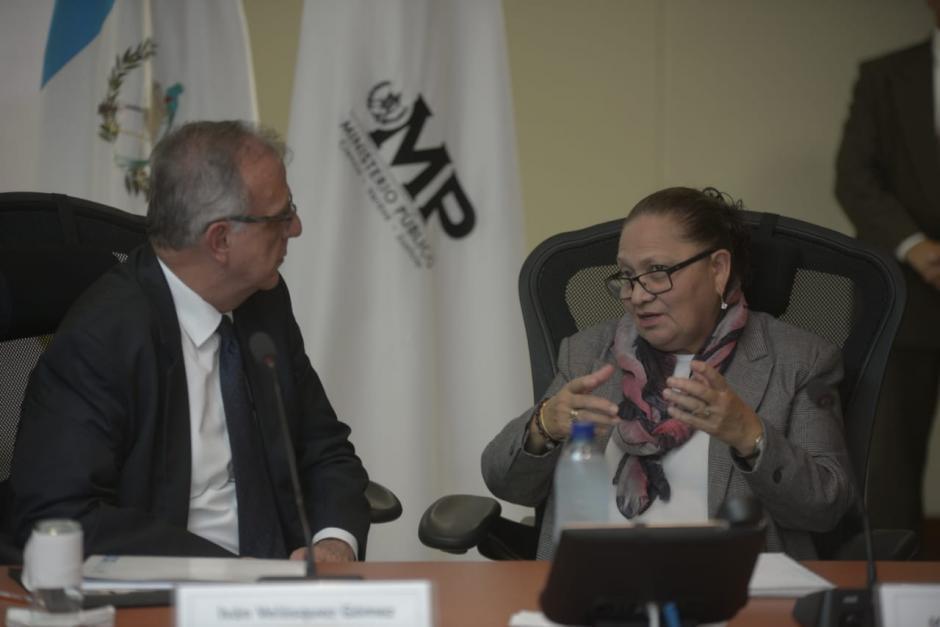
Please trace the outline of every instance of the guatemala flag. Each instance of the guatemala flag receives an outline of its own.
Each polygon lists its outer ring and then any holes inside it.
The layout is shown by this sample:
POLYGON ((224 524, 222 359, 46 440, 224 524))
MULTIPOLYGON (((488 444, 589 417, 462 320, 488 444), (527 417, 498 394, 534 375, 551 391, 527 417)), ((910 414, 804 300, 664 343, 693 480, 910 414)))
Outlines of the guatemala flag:
POLYGON ((36 190, 63 193, 99 202, 137 213, 145 213, 147 162, 152 145, 167 131, 185 121, 200 119, 258 119, 247 30, 241 3, 227 0, 162 0, 153 3, 142 0, 56 0, 52 13, 41 76, 40 144, 36 190))

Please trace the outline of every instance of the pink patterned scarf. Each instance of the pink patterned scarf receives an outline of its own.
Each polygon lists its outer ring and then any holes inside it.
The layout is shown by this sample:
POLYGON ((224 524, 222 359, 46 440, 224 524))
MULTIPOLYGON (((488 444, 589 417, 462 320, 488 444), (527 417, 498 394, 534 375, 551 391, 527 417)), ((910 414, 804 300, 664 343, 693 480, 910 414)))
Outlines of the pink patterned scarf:
MULTIPOLYGON (((617 363, 623 371, 623 399, 618 412, 623 421, 611 435, 614 442, 624 453, 612 481, 617 486, 616 499, 618 510, 629 519, 643 513, 657 497, 665 501, 670 499, 670 486, 662 467, 662 458, 668 451, 680 447, 690 439, 695 430, 682 421, 669 417, 662 394, 666 379, 673 374, 676 363, 675 354, 658 351, 639 336, 630 314, 626 314, 619 322, 615 333, 614 352, 617 363)), ((739 289, 729 296, 729 307, 720 318, 704 349, 695 356, 695 360, 704 361, 722 373, 727 369, 748 318, 747 302, 739 289)))

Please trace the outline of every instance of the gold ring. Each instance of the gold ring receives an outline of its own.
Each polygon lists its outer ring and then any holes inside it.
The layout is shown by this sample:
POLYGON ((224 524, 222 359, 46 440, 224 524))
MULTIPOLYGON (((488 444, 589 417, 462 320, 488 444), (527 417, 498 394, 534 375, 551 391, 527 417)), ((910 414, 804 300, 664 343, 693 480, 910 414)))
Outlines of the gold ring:
POLYGON ((577 409, 572 408, 569 412, 572 420, 573 421, 578 419, 578 415, 579 413, 577 409))

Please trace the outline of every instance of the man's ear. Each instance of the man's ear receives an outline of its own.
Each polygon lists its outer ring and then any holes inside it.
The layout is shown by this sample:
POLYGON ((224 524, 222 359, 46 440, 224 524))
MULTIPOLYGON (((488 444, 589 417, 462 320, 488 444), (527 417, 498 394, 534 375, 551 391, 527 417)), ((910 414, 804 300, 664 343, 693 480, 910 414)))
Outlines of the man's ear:
POLYGON ((202 242, 211 256, 218 261, 223 262, 227 260, 229 253, 231 244, 232 226, 227 220, 220 220, 209 225, 202 237, 202 242))

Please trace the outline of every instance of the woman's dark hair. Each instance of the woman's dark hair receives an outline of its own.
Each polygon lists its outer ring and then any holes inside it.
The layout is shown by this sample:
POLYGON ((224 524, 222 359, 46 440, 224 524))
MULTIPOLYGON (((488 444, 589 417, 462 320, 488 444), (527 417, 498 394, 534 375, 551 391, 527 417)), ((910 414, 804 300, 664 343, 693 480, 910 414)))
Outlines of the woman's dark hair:
POLYGON ((641 200, 628 214, 626 223, 641 215, 661 215, 671 217, 681 225, 684 239, 702 244, 704 248, 716 248, 729 250, 731 257, 731 274, 725 291, 726 295, 734 288, 744 284, 749 270, 750 231, 743 219, 741 200, 736 200, 712 187, 701 190, 684 187, 673 187, 658 191, 641 200))

